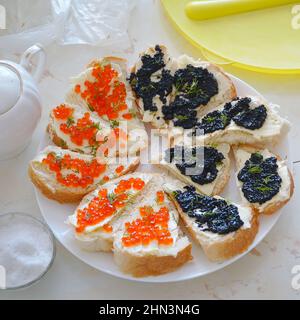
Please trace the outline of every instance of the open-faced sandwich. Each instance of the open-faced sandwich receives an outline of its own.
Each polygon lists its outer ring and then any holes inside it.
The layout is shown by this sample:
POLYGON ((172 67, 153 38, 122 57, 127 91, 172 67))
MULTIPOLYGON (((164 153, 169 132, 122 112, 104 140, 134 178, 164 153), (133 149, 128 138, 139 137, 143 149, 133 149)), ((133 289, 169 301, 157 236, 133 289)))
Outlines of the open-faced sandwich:
POLYGON ((147 135, 143 123, 138 119, 136 107, 129 83, 126 78, 127 74, 126 65, 126 60, 114 57, 105 57, 101 59, 92 61, 85 70, 76 77, 72 78, 72 83, 71 88, 66 97, 66 102, 72 104, 80 106, 86 110, 92 112, 97 117, 105 121, 109 122, 112 128, 121 127, 127 133, 128 154, 136 154, 139 150, 144 149, 147 145, 147 135))
POLYGON ((57 146, 77 152, 94 155, 95 157, 99 145, 107 141, 113 133, 113 129, 111 127, 109 122, 103 120, 99 117, 97 117, 92 113, 78 106, 67 104, 62 104, 52 109, 50 116, 50 121, 48 127, 48 131, 52 140, 57 146))
POLYGON ((111 251, 113 247, 113 238, 116 231, 114 226, 116 221, 125 210, 129 210, 135 200, 149 182, 153 179, 154 175, 138 172, 126 175, 110 181, 99 187, 84 197, 75 211, 73 215, 69 216, 68 222, 74 227, 74 233, 80 247, 85 250, 92 251, 111 251))
POLYGON ((170 57, 165 46, 156 45, 155 48, 151 47, 141 54, 130 75, 130 83, 135 94, 138 107, 144 122, 150 122, 154 128, 164 128, 169 125, 174 126, 178 126, 187 129, 193 128, 197 123, 199 114, 204 110, 209 110, 219 105, 236 97, 236 91, 232 82, 222 69, 215 65, 206 61, 196 60, 185 55, 182 56, 177 59, 170 57))
POLYGON ((162 189, 163 180, 158 174, 134 173, 109 182, 98 188, 83 199, 73 215, 69 217, 69 223, 75 227, 75 236, 79 244, 83 249, 91 251, 109 251, 113 250, 114 258, 117 264, 124 272, 129 273, 137 277, 162 274, 174 270, 191 259, 191 245, 188 238, 184 236, 178 225, 179 216, 174 206, 162 189))
POLYGON ((256 212, 250 207, 243 206, 231 203, 220 197, 212 197, 197 193, 195 187, 191 186, 187 186, 183 188, 178 189, 172 185, 166 184, 165 189, 175 204, 187 228, 195 240, 200 244, 206 255, 211 261, 220 261, 231 258, 246 251, 253 241, 258 231, 258 222, 256 212))
POLYGON ((271 214, 275 212, 288 202, 292 195, 294 188, 294 184, 292 176, 284 160, 270 152, 269 150, 256 148, 245 145, 244 146, 234 147, 234 154, 238 168, 237 181, 243 200, 246 203, 255 209, 260 213, 271 214))
POLYGON ((162 274, 173 271, 187 262, 192 259, 191 250, 191 243, 178 226, 179 216, 175 207, 165 194, 162 188, 163 179, 157 175, 145 188, 141 198, 130 209, 127 213, 122 215, 116 228, 116 232, 113 245, 114 249, 114 259, 117 265, 125 272, 137 277, 162 274))
MULTIPOLYGON (((103 163, 99 163, 95 157, 74 152, 54 146, 48 146, 35 157, 29 164, 29 175, 32 181, 43 193, 47 197, 63 203, 80 201, 84 196, 97 187, 97 185, 102 184, 110 180, 135 170, 139 164, 139 158, 135 157, 123 159, 125 164, 103 163)), ((123 162, 119 158, 120 163, 123 162)))
POLYGON ((206 142, 220 142, 232 144, 249 144, 257 146, 264 146, 268 144, 276 144, 280 139, 289 129, 289 122, 278 114, 277 106, 268 103, 262 99, 257 97, 242 97, 233 100, 220 106, 215 110, 207 114, 201 118, 195 127, 194 135, 199 136, 200 139, 205 139, 206 142))
POLYGON ((208 145, 204 147, 192 147, 180 145, 176 145, 173 147, 166 150, 162 160, 160 161, 160 165, 164 168, 168 169, 174 176, 184 182, 184 183, 194 185, 199 192, 208 195, 213 195, 220 194, 228 182, 230 175, 230 158, 229 160, 230 145, 226 144, 220 144, 218 145, 208 145))

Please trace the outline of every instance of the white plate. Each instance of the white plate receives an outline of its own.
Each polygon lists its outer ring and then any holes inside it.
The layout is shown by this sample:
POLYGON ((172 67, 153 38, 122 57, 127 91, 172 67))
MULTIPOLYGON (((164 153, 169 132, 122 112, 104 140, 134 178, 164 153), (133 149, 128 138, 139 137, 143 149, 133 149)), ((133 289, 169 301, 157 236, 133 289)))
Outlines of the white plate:
MULTIPOLYGON (((73 213, 76 205, 66 204, 60 204, 45 197, 36 189, 36 196, 41 211, 46 221, 56 237, 65 247, 69 251, 85 263, 99 270, 117 277, 144 282, 168 282, 185 280, 205 275, 221 269, 239 259, 253 249, 269 232, 275 224, 283 210, 271 216, 260 216, 260 226, 259 231, 253 243, 246 252, 222 263, 215 263, 208 261, 197 243, 193 243, 192 253, 194 258, 191 262, 171 273, 159 276, 140 278, 135 278, 121 272, 113 261, 113 256, 109 253, 93 253, 84 251, 79 248, 74 240, 72 228, 65 223, 68 216, 73 213)), ((236 87, 239 96, 252 95, 261 96, 256 90, 241 80, 231 75, 230 75, 236 87)), ((235 183, 234 170, 232 167, 232 173, 230 181, 223 195, 232 200, 240 200, 235 183)), ((287 139, 285 137, 285 143, 281 143, 276 149, 283 159, 288 159, 289 153, 287 139)), ((40 145, 40 150, 50 143, 47 133, 45 134, 40 145)), ((156 167, 154 170, 157 171, 156 167)))

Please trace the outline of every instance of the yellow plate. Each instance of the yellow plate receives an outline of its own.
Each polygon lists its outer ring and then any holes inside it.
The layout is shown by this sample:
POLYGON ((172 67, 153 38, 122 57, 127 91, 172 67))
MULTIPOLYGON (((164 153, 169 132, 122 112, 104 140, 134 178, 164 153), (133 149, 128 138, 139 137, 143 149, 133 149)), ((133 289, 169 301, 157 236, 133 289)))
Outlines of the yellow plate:
POLYGON ((239 67, 262 72, 275 73, 300 73, 300 29, 294 29, 292 26, 292 20, 293 16, 291 12, 294 5, 289 5, 268 9, 233 15, 211 20, 199 21, 192 20, 187 17, 184 10, 186 3, 191 0, 161 0, 162 3, 168 15, 173 22, 186 39, 199 48, 208 59, 219 64, 232 64, 239 67))

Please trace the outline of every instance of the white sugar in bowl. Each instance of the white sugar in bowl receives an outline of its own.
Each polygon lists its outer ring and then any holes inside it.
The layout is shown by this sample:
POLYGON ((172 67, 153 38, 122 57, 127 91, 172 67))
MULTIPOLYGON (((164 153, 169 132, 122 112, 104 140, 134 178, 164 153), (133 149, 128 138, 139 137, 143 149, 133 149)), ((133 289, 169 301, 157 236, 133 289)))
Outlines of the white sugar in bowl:
POLYGON ((46 58, 44 49, 39 45, 34 45, 24 52, 21 59, 20 64, 5 60, 0 60, 0 150, 0 160, 8 159, 13 157, 23 151, 30 141, 33 133, 41 117, 41 101, 38 89, 36 83, 40 78, 44 69, 46 58), (32 58, 37 55, 37 64, 33 73, 29 71, 32 58))

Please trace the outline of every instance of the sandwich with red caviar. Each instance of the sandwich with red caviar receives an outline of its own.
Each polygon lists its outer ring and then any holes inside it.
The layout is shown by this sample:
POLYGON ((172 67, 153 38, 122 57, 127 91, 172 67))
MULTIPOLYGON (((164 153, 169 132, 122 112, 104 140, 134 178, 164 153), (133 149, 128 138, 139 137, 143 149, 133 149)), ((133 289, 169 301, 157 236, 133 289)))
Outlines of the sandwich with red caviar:
POLYGON ((126 126, 127 132, 128 154, 132 155, 143 149, 147 146, 147 136, 144 125, 137 117, 137 111, 134 98, 129 84, 127 80, 127 73, 126 60, 115 57, 104 57, 104 58, 92 61, 82 73, 71 79, 71 88, 67 94, 66 98, 66 102, 72 104, 80 106, 86 110, 93 113, 97 117, 105 121, 109 122, 112 128, 122 126, 126 126))
POLYGON ((140 277, 158 275, 173 271, 186 263, 192 259, 191 250, 191 244, 189 240, 183 233, 178 224, 179 220, 178 212, 175 207, 162 189, 163 178, 155 174, 155 178, 150 181, 146 186, 143 191, 130 208, 126 210, 125 214, 122 214, 115 224, 115 230, 113 246, 114 260, 123 272, 128 273, 136 277, 140 277))
POLYGON ((84 197, 79 205, 76 209, 73 215, 69 216, 68 223, 74 227, 74 232, 76 240, 81 248, 88 251, 111 251, 113 247, 113 237, 116 230, 116 221, 125 211, 129 209, 143 191, 149 182, 153 179, 153 175, 139 172, 126 175, 108 182, 93 191, 84 197))
POLYGON ((81 107, 69 104, 61 104, 53 109, 50 114, 50 121, 48 127, 48 131, 52 140, 57 146, 77 152, 87 154, 96 155, 97 150, 100 145, 106 142, 113 133, 113 130, 108 122, 103 120, 99 117, 97 117, 92 113, 86 110, 81 107))
POLYGON ((123 159, 119 159, 117 163, 104 162, 100 163, 95 157, 63 149, 56 146, 48 146, 37 155, 29 164, 29 175, 32 181, 40 190, 44 195, 61 203, 74 202, 80 201, 84 196, 96 188, 97 186, 127 173, 135 171, 139 164, 139 157, 134 157, 123 159), (120 164, 122 162, 125 164, 120 164))

